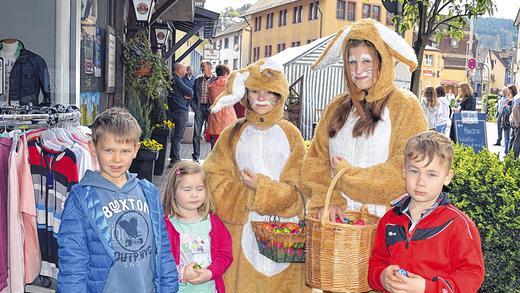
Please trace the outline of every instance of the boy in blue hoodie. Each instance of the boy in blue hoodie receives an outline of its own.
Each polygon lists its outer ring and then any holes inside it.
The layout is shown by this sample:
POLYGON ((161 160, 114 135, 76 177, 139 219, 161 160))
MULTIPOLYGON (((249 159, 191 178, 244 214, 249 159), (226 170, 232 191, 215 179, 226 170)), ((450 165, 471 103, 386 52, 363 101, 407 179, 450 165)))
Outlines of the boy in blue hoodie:
POLYGON ((80 182, 72 188, 65 203, 58 236, 59 258, 58 292, 69 293, 98 293, 103 292, 120 293, 169 293, 178 291, 177 273, 163 219, 163 211, 158 190, 148 180, 138 180, 134 174, 130 174, 128 170, 139 149, 140 126, 127 110, 119 108, 110 108, 97 116, 92 126, 92 145, 95 149, 100 167, 100 172, 88 171, 80 182))

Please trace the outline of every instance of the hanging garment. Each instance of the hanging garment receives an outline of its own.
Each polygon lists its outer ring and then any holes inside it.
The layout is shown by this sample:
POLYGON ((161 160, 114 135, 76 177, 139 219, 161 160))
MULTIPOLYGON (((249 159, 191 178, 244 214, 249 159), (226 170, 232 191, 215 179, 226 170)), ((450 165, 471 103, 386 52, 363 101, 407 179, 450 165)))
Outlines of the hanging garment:
MULTIPOLYGON (((8 186, 8 164, 11 146, 11 138, 0 138, 0 235, 7 235, 8 231, 7 220, 7 208, 8 186)), ((7 272, 8 266, 7 241, 8 241, 7 237, 2 237, 0 240, 0 290, 6 288, 8 275, 7 272)))
POLYGON ((72 186, 78 182, 78 170, 76 156, 69 148, 62 151, 57 151, 51 150, 45 147, 38 138, 28 141, 29 157, 29 163, 31 167, 31 172, 34 184, 34 189, 36 201, 38 232, 42 261, 42 268, 40 274, 46 276, 57 278, 57 249, 58 249, 56 237, 59 231, 60 219, 68 192, 72 186))

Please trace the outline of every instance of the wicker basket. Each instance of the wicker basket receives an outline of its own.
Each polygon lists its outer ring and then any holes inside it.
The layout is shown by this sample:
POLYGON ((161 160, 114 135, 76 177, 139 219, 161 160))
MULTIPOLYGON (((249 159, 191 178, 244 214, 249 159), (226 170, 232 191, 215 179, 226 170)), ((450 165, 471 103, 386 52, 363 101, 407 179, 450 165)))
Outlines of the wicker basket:
MULTIPOLYGON (((306 283, 311 287, 333 292, 366 292, 372 290, 368 285, 368 264, 374 242, 379 217, 368 213, 367 206, 363 205, 361 212, 353 211, 346 212, 346 216, 351 220, 363 219, 366 225, 354 225, 331 222, 327 216, 322 216, 320 220, 310 215, 305 218, 306 228, 306 283)), ((337 182, 347 170, 343 168, 333 179, 327 193, 323 215, 328 215, 331 195, 337 182)))
MULTIPOLYGON (((305 244, 305 233, 303 232, 296 234, 277 234, 262 227, 265 223, 269 223, 271 222, 252 221, 251 223, 257 242, 259 250, 261 254, 276 262, 280 262, 301 263, 305 262, 305 252, 304 248, 305 244)), ((280 222, 275 222, 278 224, 284 224, 280 222)))

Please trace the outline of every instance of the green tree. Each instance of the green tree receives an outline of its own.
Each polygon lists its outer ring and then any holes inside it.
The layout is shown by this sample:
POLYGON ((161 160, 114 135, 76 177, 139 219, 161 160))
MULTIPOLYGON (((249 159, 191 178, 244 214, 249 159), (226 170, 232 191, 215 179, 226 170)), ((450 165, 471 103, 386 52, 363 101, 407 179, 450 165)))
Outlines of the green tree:
POLYGON ((439 40, 445 36, 461 40, 464 35, 463 28, 468 26, 468 20, 487 13, 491 15, 496 9, 493 0, 416 0, 412 1, 408 0, 396 0, 403 4, 403 18, 399 24, 399 31, 404 32, 410 29, 416 28, 417 32, 417 36, 413 43, 413 47, 418 59, 418 67, 412 74, 411 87, 411 91, 418 95, 419 93, 419 83, 422 65, 423 53, 428 42, 434 39, 439 40))

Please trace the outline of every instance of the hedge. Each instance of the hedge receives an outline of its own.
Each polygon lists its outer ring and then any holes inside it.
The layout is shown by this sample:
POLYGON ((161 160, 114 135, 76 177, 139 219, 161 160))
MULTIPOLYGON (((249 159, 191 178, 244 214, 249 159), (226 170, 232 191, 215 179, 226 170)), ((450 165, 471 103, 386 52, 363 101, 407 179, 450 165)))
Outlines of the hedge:
POLYGON ((496 122, 497 109, 496 106, 498 96, 490 94, 485 96, 484 97, 482 101, 482 111, 486 113, 487 115, 486 121, 490 122, 496 122))
POLYGON ((485 149, 476 155, 471 148, 456 145, 453 166, 455 176, 447 190, 454 204, 472 218, 480 232, 485 263, 486 275, 485 280, 480 292, 520 292, 520 172, 520 160, 514 160, 512 156, 507 156, 503 162, 498 156, 485 149))

